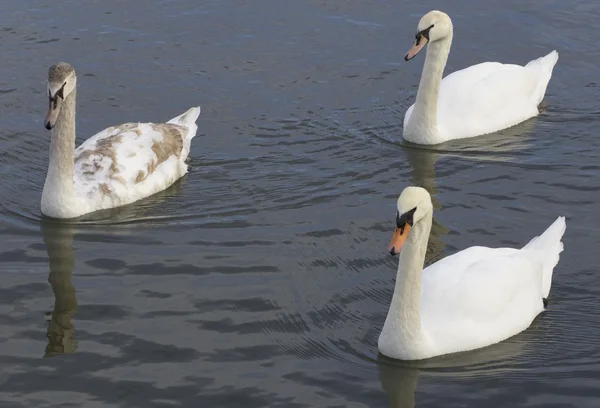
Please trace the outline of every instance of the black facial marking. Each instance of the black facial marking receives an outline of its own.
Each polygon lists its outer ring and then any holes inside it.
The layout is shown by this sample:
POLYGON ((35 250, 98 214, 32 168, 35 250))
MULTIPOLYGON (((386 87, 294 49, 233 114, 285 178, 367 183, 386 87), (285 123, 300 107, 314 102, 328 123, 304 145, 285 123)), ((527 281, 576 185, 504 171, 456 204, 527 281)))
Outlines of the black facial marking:
POLYGON ((409 211, 408 211, 401 215, 397 212, 396 221, 396 225, 399 230, 400 228, 401 234, 404 232, 405 225, 407 224, 412 227, 413 225, 413 217, 415 212, 417 208, 416 207, 409 211))
POLYGON ((64 99, 64 90, 66 83, 67 82, 65 82, 62 87, 58 90, 55 96, 57 97, 61 97, 59 98, 64 99))
POLYGON ((547 298, 543 298, 543 303, 544 307, 547 307, 548 305, 548 300, 547 298))
POLYGON ((416 44, 419 45, 421 38, 422 37, 426 38, 428 42, 430 40, 429 35, 430 29, 434 27, 434 24, 432 24, 432 25, 425 29, 417 32, 415 35, 416 40, 416 44))
POLYGON ((53 98, 50 90, 48 90, 49 98, 51 102, 54 102, 54 106, 56 109, 57 102, 57 98, 59 97, 64 100, 64 89, 66 85, 66 81, 62 86, 56 93, 53 98))

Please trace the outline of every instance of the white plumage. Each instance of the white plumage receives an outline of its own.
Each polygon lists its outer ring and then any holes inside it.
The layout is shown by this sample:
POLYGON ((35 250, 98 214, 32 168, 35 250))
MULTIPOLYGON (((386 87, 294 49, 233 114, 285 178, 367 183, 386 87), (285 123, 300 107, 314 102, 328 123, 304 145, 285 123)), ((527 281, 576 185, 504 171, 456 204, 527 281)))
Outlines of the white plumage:
POLYGON ((409 225, 402 234, 398 228, 389 249, 394 254, 401 249, 395 290, 386 321, 378 342, 379 350, 389 357, 407 360, 422 359, 444 354, 470 350, 487 346, 504 340, 528 328, 536 316, 544 310, 544 303, 549 295, 553 271, 559 260, 563 247, 561 240, 566 228, 565 217, 560 217, 540 236, 533 239, 521 249, 505 248, 472 247, 447 257, 423 269, 426 248, 431 226, 433 209, 429 193, 420 187, 406 187, 398 201, 398 211, 401 215, 415 208, 412 229, 409 225))
POLYGON ((539 114, 538 106, 542 102, 555 65, 558 59, 558 53, 554 51, 523 66, 496 62, 484 62, 450 74, 441 80, 450 49, 453 33, 452 23, 449 16, 439 11, 433 11, 426 14, 419 23, 415 44, 404 59, 411 59, 427 45, 427 53, 416 101, 405 113, 403 137, 409 141, 421 144, 435 144, 454 139, 466 138, 491 133, 510 127, 539 114))
POLYGON ((195 107, 165 123, 129 123, 108 128, 89 138, 74 150, 75 130, 75 70, 64 62, 50 68, 48 89, 50 101, 50 107, 45 126, 52 130, 49 167, 42 195, 41 207, 44 214, 56 218, 72 218, 94 211, 121 206, 151 195, 168 187, 187 172, 186 160, 189 154, 191 141, 197 131, 196 121, 200 114, 200 107, 195 107))

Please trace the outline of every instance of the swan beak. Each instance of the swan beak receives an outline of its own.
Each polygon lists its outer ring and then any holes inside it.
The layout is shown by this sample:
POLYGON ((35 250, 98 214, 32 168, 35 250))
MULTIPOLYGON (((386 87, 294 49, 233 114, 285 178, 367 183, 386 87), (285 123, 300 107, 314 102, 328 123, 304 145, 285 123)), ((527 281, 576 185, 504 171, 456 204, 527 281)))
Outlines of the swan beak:
POLYGON ((62 102, 62 98, 58 96, 54 96, 56 97, 50 99, 48 112, 45 119, 44 124, 47 130, 52 129, 55 125, 61 108, 62 102))
POLYGON ((410 231, 411 227, 407 222, 402 229, 396 227, 391 241, 388 248, 388 252, 393 256, 394 256, 400 253, 402 249, 410 231))
POLYGON ((405 61, 408 61, 415 57, 425 46, 428 42, 428 40, 425 36, 421 35, 415 40, 415 41, 414 45, 413 45, 404 57, 405 61))

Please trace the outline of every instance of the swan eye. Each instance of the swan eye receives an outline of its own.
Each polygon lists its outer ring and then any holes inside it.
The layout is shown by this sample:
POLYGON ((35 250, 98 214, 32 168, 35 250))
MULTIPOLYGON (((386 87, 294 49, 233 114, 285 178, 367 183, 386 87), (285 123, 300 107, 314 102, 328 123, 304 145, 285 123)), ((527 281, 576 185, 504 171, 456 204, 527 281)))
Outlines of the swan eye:
POLYGON ((401 215, 397 211, 396 222, 396 226, 403 232, 405 225, 407 224, 412 227, 413 225, 413 217, 415 212, 417 208, 416 207, 409 211, 408 211, 401 215))
POLYGON ((59 98, 64 99, 64 88, 66 84, 66 82, 65 83, 62 87, 58 90, 55 96, 56 97, 61 97, 59 98))
POLYGON ((66 81, 62 86, 56 93, 53 98, 50 90, 48 90, 48 94, 50 101, 56 100, 57 97, 59 97, 64 100, 64 89, 66 85, 66 81))
POLYGON ((425 29, 417 32, 415 36, 416 40, 417 40, 416 44, 419 45, 419 44, 421 37, 423 37, 427 39, 428 42, 430 40, 429 35, 430 30, 434 27, 434 24, 432 24, 432 25, 425 29))

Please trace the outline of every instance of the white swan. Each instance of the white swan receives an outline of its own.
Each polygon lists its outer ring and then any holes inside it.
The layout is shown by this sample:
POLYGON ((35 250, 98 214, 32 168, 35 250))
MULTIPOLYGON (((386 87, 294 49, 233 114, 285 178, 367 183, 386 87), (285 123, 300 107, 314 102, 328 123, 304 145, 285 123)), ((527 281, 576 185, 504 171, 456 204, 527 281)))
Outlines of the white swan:
POLYGON ((187 172, 186 159, 190 149, 191 139, 196 135, 197 127, 195 123, 200 113, 200 107, 195 107, 165 123, 129 123, 107 128, 88 139, 75 150, 76 73, 72 66, 63 62, 50 67, 48 74, 49 109, 45 122, 46 129, 52 129, 48 170, 41 198, 41 210, 43 214, 56 218, 74 218, 93 211, 121 206, 151 195, 168 187, 187 172))
POLYGON ((477 64, 451 74, 442 79, 442 75, 450 50, 453 34, 453 27, 450 17, 443 12, 434 10, 422 17, 418 25, 415 43, 405 56, 405 60, 410 60, 427 45, 427 52, 415 103, 407 111, 404 118, 403 138, 411 142, 428 145, 441 143, 449 140, 471 137, 486 134, 510 127, 539 114, 538 107, 543 98, 552 75, 552 70, 558 59, 558 53, 554 51, 523 66, 493 62, 477 64))
POLYGON ((533 239, 521 249, 503 248, 471 247, 443 259, 422 270, 432 222, 433 208, 430 195, 425 189, 418 187, 406 187, 397 201, 396 229, 389 250, 392 256, 400 252, 399 263, 394 293, 384 326, 378 340, 378 347, 381 353, 389 357, 406 360, 417 360, 445 354, 481 348, 501 341, 528 328, 536 316, 544 310, 550 290, 553 270, 563 249, 561 240, 566 228, 565 217, 560 217, 540 236, 533 239))

